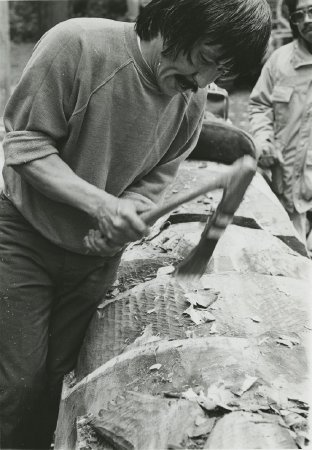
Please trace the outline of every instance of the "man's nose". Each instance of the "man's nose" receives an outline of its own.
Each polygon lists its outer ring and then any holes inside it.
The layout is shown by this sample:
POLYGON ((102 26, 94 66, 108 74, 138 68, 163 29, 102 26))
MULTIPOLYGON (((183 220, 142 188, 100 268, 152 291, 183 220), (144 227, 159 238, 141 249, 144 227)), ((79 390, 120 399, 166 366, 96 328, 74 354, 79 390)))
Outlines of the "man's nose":
POLYGON ((205 70, 199 71, 194 78, 197 83, 199 88, 203 88, 207 86, 207 85, 211 83, 216 79, 217 75, 217 70, 211 70, 211 68, 207 70, 205 70))

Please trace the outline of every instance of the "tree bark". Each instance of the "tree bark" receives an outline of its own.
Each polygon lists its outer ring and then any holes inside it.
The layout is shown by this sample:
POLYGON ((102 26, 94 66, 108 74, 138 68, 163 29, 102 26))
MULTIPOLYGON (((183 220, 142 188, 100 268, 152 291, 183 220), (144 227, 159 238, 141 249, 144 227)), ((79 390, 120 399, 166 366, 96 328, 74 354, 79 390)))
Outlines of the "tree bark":
POLYGON ((10 50, 9 27, 9 20, 8 1, 4 0, 0 2, 0 62, 1 60, 0 69, 0 116, 2 116, 5 105, 9 97, 10 91, 10 50))
POLYGON ((127 7, 128 13, 127 11, 128 19, 131 21, 135 21, 136 18, 139 12, 140 4, 139 5, 139 0, 127 0, 127 7))
POLYGON ((41 36, 47 31, 58 23, 68 19, 69 17, 69 0, 55 0, 53 1, 44 1, 40 3, 40 24, 41 36))

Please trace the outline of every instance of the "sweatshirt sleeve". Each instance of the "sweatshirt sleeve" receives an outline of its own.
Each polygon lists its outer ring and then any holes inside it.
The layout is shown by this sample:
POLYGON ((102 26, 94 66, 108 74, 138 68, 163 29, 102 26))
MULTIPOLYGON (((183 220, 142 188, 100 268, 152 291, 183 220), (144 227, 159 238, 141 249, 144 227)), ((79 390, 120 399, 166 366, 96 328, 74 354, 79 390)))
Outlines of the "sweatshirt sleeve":
POLYGON ((260 76, 250 96, 249 103, 249 115, 251 127, 251 131, 255 141, 258 152, 261 153, 261 149, 265 146, 273 146, 274 142, 274 116, 272 100, 272 95, 274 83, 273 78, 273 70, 274 58, 271 57, 264 66, 260 76))
POLYGON ((80 56, 80 49, 79 40, 73 30, 73 26, 65 22, 55 27, 43 36, 37 45, 22 75, 21 79, 9 100, 4 113, 4 121, 6 133, 3 144, 6 165, 11 166, 18 165, 58 153, 58 143, 68 135, 68 119, 71 114, 71 98, 80 56))
POLYGON ((123 197, 126 196, 130 198, 129 193, 134 194, 138 199, 138 196, 144 197, 151 205, 159 203, 162 201, 165 190, 174 179, 176 175, 181 162, 187 158, 196 145, 201 131, 203 119, 203 112, 199 121, 190 138, 183 144, 181 141, 181 137, 184 133, 185 130, 181 130, 172 145, 170 149, 157 166, 145 176, 133 184, 124 192, 123 197))

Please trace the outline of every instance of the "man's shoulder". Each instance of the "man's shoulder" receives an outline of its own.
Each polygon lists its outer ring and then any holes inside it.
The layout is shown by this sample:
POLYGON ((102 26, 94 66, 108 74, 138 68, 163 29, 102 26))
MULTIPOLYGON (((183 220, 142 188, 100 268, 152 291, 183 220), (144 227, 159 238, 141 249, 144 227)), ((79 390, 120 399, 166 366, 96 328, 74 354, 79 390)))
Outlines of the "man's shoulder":
POLYGON ((106 41, 110 40, 118 41, 118 36, 123 39, 124 31, 124 23, 102 18, 72 18, 58 24, 48 31, 44 37, 55 37, 60 40, 69 39, 73 39, 79 42, 83 42, 90 45, 95 45, 99 44, 104 45, 106 41))
POLYGON ((125 43, 125 23, 102 18, 73 18, 58 24, 47 33, 43 40, 49 50, 68 48, 80 69, 92 75, 93 84, 102 83, 103 78, 124 64, 129 58, 125 43))
POLYGON ((73 18, 61 23, 60 25, 66 28, 69 27, 74 31, 75 30, 85 32, 88 36, 92 37, 97 34, 103 35, 102 34, 108 35, 115 34, 122 34, 124 29, 125 23, 120 21, 116 21, 108 19, 102 18, 82 17, 84 18, 73 18))

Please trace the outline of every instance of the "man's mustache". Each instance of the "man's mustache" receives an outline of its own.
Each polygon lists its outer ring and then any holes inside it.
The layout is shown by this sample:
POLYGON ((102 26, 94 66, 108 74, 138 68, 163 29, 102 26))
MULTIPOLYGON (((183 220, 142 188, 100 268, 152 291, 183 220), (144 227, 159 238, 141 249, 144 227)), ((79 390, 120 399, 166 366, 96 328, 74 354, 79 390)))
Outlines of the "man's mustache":
POLYGON ((303 32, 305 32, 312 31, 312 23, 308 23, 310 24, 306 24, 303 28, 303 32))
POLYGON ((191 92, 197 92, 198 90, 198 84, 193 79, 191 80, 186 77, 182 75, 177 74, 175 77, 178 82, 180 86, 183 90, 187 90, 189 89, 193 91, 191 92))

